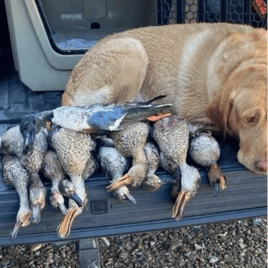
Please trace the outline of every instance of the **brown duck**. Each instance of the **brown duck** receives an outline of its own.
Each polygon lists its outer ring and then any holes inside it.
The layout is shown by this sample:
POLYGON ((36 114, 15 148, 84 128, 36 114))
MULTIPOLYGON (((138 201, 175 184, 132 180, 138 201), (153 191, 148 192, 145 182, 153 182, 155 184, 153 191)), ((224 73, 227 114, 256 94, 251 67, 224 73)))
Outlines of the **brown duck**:
POLYGON ((28 193, 29 176, 27 171, 24 169, 19 160, 16 156, 4 155, 2 159, 3 173, 3 181, 8 185, 15 187, 20 199, 20 206, 19 210, 17 214, 17 218, 15 226, 13 230, 10 235, 11 239, 15 239, 21 227, 27 227, 31 222, 31 209, 29 204, 28 193))
POLYGON ((161 179, 156 175, 155 174, 159 166, 159 150, 154 142, 147 142, 144 148, 145 153, 147 161, 147 170, 146 179, 143 185, 148 191, 155 191, 159 189, 161 187, 162 183, 161 179))
POLYGON ((225 176, 224 176, 216 162, 217 162, 220 156, 220 148, 218 143, 215 139, 210 132, 206 133, 196 133, 193 137, 190 142, 189 150, 189 154, 196 164, 207 168, 208 177, 210 182, 214 189, 214 196, 217 197, 219 193, 219 187, 221 190, 225 190, 227 186, 227 181, 225 176))
MULTIPOLYGON (((115 181, 123 176, 124 172, 126 172, 129 166, 129 160, 118 152, 119 151, 112 147, 106 147, 102 146, 98 150, 97 156, 102 170, 106 175, 107 177, 112 179, 112 181, 115 181)), ((129 190, 126 186, 123 186, 113 191, 113 194, 118 201, 120 202, 127 198, 132 202, 136 204, 134 197, 130 195, 129 190)))
POLYGON ((55 151, 51 150, 47 150, 42 164, 42 171, 45 177, 51 180, 52 183, 50 201, 51 205, 55 208, 59 208, 64 215, 68 212, 65 206, 63 197, 62 192, 69 197, 70 197, 78 203, 78 205, 82 206, 82 202, 76 193, 74 187, 71 182, 65 179, 66 175, 61 165, 57 155, 55 151))
POLYGON ((181 190, 177 198, 174 207, 173 205, 172 217, 179 221, 182 216, 184 209, 185 205, 191 197, 192 197, 196 194, 200 184, 200 175, 197 169, 187 164, 186 161, 189 139, 189 127, 187 121, 173 116, 160 120, 154 124, 153 135, 154 138, 165 157, 179 166, 181 171, 181 190))
POLYGON ((32 223, 38 223, 41 218, 41 210, 45 207, 46 189, 43 184, 38 173, 39 173, 48 144, 47 143, 47 135, 46 131, 42 128, 36 136, 33 145, 32 150, 29 150, 25 153, 23 153, 24 142, 23 137, 20 132, 19 126, 17 126, 9 129, 3 134, 2 139, 2 144, 1 153, 11 155, 16 155, 19 159, 24 168, 28 171, 30 178, 30 187, 29 191, 30 195, 30 203, 32 210, 32 223))
POLYGON ((58 233, 59 237, 65 238, 69 235, 73 221, 83 211, 86 206, 88 200, 84 182, 84 178, 88 175, 92 174, 96 168, 96 161, 92 158, 91 153, 95 146, 95 142, 91 138, 89 134, 74 131, 70 129, 61 128, 55 125, 49 136, 50 143, 51 147, 55 150, 62 166, 66 174, 70 177, 72 182, 75 187, 77 194, 82 201, 82 207, 79 207, 76 202, 69 198, 69 207, 65 216, 62 222, 58 228, 58 233))
POLYGON ((149 132, 149 126, 147 123, 139 122, 131 125, 127 128, 120 131, 114 132, 111 133, 111 138, 113 139, 115 147, 124 157, 132 157, 133 159, 132 165, 128 172, 124 176, 113 181, 112 184, 107 187, 107 190, 110 192, 115 190, 123 186, 130 185, 133 187, 138 187, 142 184, 146 177, 147 167, 147 161, 144 149, 148 136, 149 132))

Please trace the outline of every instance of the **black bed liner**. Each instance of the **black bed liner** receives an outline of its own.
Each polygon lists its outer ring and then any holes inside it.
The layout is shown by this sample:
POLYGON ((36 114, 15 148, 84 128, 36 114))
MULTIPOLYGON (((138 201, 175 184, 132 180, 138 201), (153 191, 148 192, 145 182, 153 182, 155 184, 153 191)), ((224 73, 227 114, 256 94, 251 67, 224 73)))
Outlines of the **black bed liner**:
MULTIPOLYGON (((178 222, 171 218, 171 210, 174 200, 170 197, 171 185, 164 185, 158 192, 150 193, 142 189, 131 189, 131 193, 137 199, 137 206, 127 201, 119 204, 106 190, 109 180, 102 174, 97 174, 87 180, 86 183, 89 200, 86 210, 75 220, 68 240, 76 240, 93 237, 108 236, 127 233, 151 231, 155 230, 231 220, 235 220, 244 218, 262 216, 267 214, 267 181, 265 176, 255 174, 247 170, 237 162, 236 153, 239 145, 233 140, 229 139, 224 142, 219 138, 222 153, 219 163, 228 180, 228 188, 217 198, 213 197, 212 189, 208 184, 207 176, 203 168, 199 169, 202 176, 202 183, 197 195, 187 204, 183 219, 178 222)), ((50 92, 34 93, 21 83, 13 65, 12 59, 0 57, 0 135, 9 127, 19 123, 21 117, 26 114, 55 108, 59 106, 62 92, 50 92)), ((16 244, 24 244, 60 241, 56 233, 57 227, 63 218, 62 214, 52 208, 48 201, 46 207, 42 212, 42 218, 39 224, 32 224, 26 228, 22 228, 16 240, 10 241, 9 235, 14 226, 16 216, 19 206, 19 198, 13 188, 6 186, 0 179, 0 246, 16 244)), ((163 179, 170 177, 166 172, 160 169, 157 174, 163 179)), ((45 185, 50 189, 50 183, 45 180, 45 185)))

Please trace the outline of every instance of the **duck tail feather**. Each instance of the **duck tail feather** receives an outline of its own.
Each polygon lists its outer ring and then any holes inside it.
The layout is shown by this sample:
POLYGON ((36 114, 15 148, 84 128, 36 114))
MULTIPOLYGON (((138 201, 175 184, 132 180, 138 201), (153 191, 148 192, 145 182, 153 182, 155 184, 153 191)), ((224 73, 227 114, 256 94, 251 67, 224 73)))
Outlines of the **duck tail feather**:
POLYGON ((157 100, 159 100, 164 98, 168 95, 160 95, 148 101, 147 103, 151 103, 157 100))

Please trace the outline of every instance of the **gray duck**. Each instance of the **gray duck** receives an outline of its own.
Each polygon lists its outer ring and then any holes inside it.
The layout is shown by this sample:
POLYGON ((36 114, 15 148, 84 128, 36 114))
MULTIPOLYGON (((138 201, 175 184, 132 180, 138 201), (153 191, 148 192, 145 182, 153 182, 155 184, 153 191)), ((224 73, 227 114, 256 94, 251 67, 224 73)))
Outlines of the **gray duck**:
POLYGON ((138 187, 142 184, 146 177, 147 167, 147 161, 144 149, 148 136, 149 132, 149 126, 147 123, 139 122, 131 125, 127 128, 120 131, 115 132, 111 132, 111 138, 113 139, 115 147, 124 157, 133 157, 132 165, 128 172, 124 176, 113 181, 107 188, 108 192, 113 191, 123 186, 130 185, 133 187, 138 187))
POLYGON ((23 152, 24 144, 23 136, 21 134, 19 126, 8 129, 2 136, 2 145, 1 152, 2 154, 15 155, 19 157, 20 161, 24 168, 28 171, 30 178, 30 187, 29 191, 30 195, 30 203, 32 210, 32 223, 38 223, 41 218, 41 210, 45 207, 46 189, 43 184, 38 173, 42 165, 43 159, 48 146, 47 141, 47 134, 46 130, 42 128, 37 134, 33 144, 32 150, 30 151, 23 152))
POLYGON ((214 189, 214 196, 217 197, 219 193, 219 187, 221 190, 225 190, 227 186, 227 182, 226 178, 223 174, 216 162, 217 162, 220 156, 220 148, 218 143, 212 135, 210 131, 207 133, 196 133, 193 137, 190 142, 189 150, 189 154, 193 161, 199 165, 207 168, 208 177, 210 182, 214 189))
MULTIPOLYGON (((116 181, 117 179, 122 177, 123 175, 127 170, 129 166, 129 160, 118 152, 118 150, 112 147, 100 147, 97 153, 97 157, 99 161, 101 169, 104 171, 107 177, 112 179, 112 181, 116 181)), ((118 201, 120 202, 127 198, 132 202, 136 204, 134 197, 130 195, 129 190, 126 186, 123 186, 113 191, 113 194, 118 201)))
POLYGON ((77 194, 82 201, 82 207, 79 207, 73 199, 69 199, 69 207, 65 216, 62 222, 58 228, 58 237, 64 238, 68 236, 70 232, 73 221, 78 215, 80 215, 86 206, 88 200, 84 182, 84 179, 95 171, 96 167, 96 163, 91 155, 91 151, 95 148, 95 142, 91 138, 89 134, 79 132, 71 130, 72 129, 61 128, 55 125, 49 135, 49 141, 51 146, 56 152, 64 171, 70 178, 72 182, 75 187, 77 194))
POLYGON ((20 129, 25 141, 24 150, 32 146, 35 136, 42 127, 48 127, 52 123, 64 128, 72 129, 73 130, 90 134, 98 133, 103 133, 121 130, 134 123, 148 119, 152 121, 170 114, 168 111, 172 108, 172 104, 153 104, 153 102, 166 96, 159 96, 147 102, 134 102, 114 104, 115 103, 105 104, 96 104, 89 106, 63 106, 53 110, 24 116, 20 124, 20 129), (157 117, 153 115, 158 114, 157 117))
POLYGON ((15 239, 21 227, 27 227, 31 222, 31 209, 29 204, 28 193, 29 176, 28 172, 24 169, 19 160, 16 156, 4 155, 2 159, 3 173, 3 180, 6 184, 14 187, 19 196, 20 202, 20 206, 19 210, 17 214, 16 223, 13 230, 10 235, 10 239, 15 239))
POLYGON ((196 194, 200 184, 201 178, 199 173, 197 169, 187 164, 186 161, 189 139, 189 129, 188 122, 179 118, 175 116, 172 116, 158 121, 154 124, 153 131, 153 136, 159 147, 162 152, 167 159, 173 162, 180 167, 181 175, 181 190, 176 199, 172 212, 172 217, 177 220, 181 220, 186 203, 196 194))
POLYGON ((50 199, 50 202, 53 208, 59 208, 64 215, 66 215, 67 211, 64 203, 64 199, 62 193, 67 196, 73 199, 80 206, 82 206, 82 200, 78 196, 75 191, 75 189, 71 182, 65 179, 66 175, 61 165, 57 155, 55 151, 51 150, 47 150, 45 154, 41 169, 45 177, 51 180, 52 183, 50 199))

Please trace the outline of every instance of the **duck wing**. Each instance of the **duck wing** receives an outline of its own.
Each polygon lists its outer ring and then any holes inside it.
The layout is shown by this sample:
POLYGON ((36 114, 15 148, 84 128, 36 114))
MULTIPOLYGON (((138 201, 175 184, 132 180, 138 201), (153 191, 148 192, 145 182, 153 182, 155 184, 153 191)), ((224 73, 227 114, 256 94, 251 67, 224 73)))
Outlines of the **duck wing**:
POLYGON ((160 113, 170 110, 173 104, 152 104, 150 101, 145 103, 126 103, 119 105, 110 106, 109 109, 104 109, 97 112, 90 116, 87 121, 89 125, 97 129, 109 131, 116 131, 121 130, 127 127, 132 124, 136 123, 140 121, 146 120, 147 117, 160 113))

